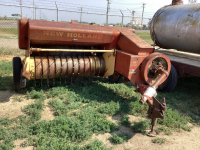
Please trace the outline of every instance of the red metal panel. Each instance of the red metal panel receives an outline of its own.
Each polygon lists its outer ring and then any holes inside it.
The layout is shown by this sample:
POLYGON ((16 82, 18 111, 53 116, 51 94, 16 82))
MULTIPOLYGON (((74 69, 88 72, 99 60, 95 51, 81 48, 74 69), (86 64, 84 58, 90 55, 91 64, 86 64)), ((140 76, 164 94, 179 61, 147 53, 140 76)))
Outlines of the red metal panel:
POLYGON ((21 49, 27 49, 28 44, 28 40, 30 40, 30 44, 35 44, 56 45, 71 45, 92 46, 96 46, 94 45, 102 46, 102 48, 110 49, 117 48, 117 43, 119 39, 120 35, 120 31, 121 32, 129 31, 133 33, 136 31, 134 29, 130 29, 114 27, 91 25, 76 24, 57 22, 44 21, 36 20, 32 20, 20 19, 19 24, 19 45, 21 49))
POLYGON ((132 32, 131 31, 123 32, 125 31, 121 32, 121 35, 119 39, 118 44, 121 50, 132 54, 139 55, 147 55, 153 52, 154 52, 154 48, 149 44, 132 32))
POLYGON ((18 44, 20 49, 27 49, 28 47, 28 20, 24 20, 22 19, 18 21, 18 44))
POLYGON ((94 45, 110 43, 113 33, 112 31, 105 27, 77 24, 64 23, 58 22, 39 21, 33 20, 29 20, 29 26, 30 38, 31 44, 40 44, 61 45, 86 45, 90 46, 94 45))
POLYGON ((140 66, 142 62, 145 58, 147 56, 141 56, 135 55, 125 52, 118 50, 117 50, 116 54, 115 71, 116 71, 121 74, 125 77, 127 78, 137 87, 138 84, 143 84, 146 82, 141 78, 140 67, 140 66))
POLYGON ((177 71, 179 76, 183 76, 188 75, 196 76, 200 77, 200 73, 199 69, 200 71, 200 65, 199 67, 187 64, 185 64, 178 62, 173 61, 170 63, 173 63, 171 64, 175 66, 173 67, 175 67, 177 71))

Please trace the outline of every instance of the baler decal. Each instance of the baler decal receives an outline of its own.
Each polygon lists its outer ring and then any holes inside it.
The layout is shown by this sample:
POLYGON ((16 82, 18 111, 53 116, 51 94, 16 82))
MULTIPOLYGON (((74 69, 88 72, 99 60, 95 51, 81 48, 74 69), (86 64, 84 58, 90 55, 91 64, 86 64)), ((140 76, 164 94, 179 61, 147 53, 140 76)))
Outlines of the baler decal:
MULTIPOLYGON (((78 38, 82 38, 95 39, 102 39, 102 35, 93 34, 89 34, 75 33, 65 33, 66 35, 66 37, 78 38)), ((64 34, 64 32, 49 31, 43 31, 43 35, 46 36, 57 36, 62 37, 64 34)))
POLYGON ((50 31, 43 31, 43 35, 50 36, 63 36, 64 32, 60 32, 50 31))

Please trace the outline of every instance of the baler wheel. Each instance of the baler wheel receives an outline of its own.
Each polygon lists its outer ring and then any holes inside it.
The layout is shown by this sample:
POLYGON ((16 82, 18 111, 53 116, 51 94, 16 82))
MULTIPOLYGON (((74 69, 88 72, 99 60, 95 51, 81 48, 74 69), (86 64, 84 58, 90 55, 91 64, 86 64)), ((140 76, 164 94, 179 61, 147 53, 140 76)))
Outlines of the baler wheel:
POLYGON ((120 74, 116 72, 115 71, 113 75, 108 77, 109 78, 109 82, 114 83, 121 83, 125 80, 124 79, 123 75, 120 74))
POLYGON ((178 78, 177 72, 174 66, 172 64, 171 66, 171 70, 169 76, 165 82, 158 87, 158 91, 170 93, 172 91, 173 91, 177 84, 178 78))
POLYGON ((20 85, 21 71, 22 67, 21 58, 19 57, 14 57, 13 60, 13 76, 14 86, 16 91, 20 89, 20 85))

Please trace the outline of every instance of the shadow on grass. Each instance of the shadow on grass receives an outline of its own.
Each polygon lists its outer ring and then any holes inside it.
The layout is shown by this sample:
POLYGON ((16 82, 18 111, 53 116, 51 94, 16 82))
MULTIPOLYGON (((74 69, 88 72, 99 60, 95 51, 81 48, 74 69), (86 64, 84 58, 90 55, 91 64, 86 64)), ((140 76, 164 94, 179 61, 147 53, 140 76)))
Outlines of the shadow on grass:
MULTIPOLYGON (((141 111, 143 106, 135 105, 134 101, 135 102, 140 99, 140 94, 134 92, 135 88, 129 83, 125 85, 124 83, 118 84, 110 84, 107 78, 91 77, 80 77, 78 78, 72 78, 72 85, 71 82, 71 78, 61 79, 55 79, 55 85, 53 84, 53 80, 50 80, 49 86, 47 86, 47 81, 45 80, 42 81, 42 87, 41 85, 41 81, 36 81, 36 87, 34 81, 27 82, 27 87, 18 91, 20 92, 18 93, 25 94, 29 91, 34 90, 38 91, 43 90, 44 92, 49 90, 54 87, 65 87, 68 91, 72 91, 80 97, 87 100, 95 102, 99 102, 103 104, 111 104, 107 109, 112 106, 112 102, 115 103, 117 108, 114 114, 109 115, 124 114, 128 114, 126 113, 132 114, 137 113, 141 111)), ((169 93, 163 93, 159 92, 157 98, 160 101, 164 96, 166 99, 167 107, 170 108, 176 112, 185 116, 190 116, 197 124, 200 119, 200 99, 199 101, 200 93, 199 91, 200 87, 200 78, 196 77, 192 77, 188 78, 179 78, 177 86, 173 92, 169 93)), ((103 107, 101 111, 105 111, 103 107)), ((105 112, 108 113, 110 112, 105 112)))
POLYGON ((31 81, 27 82, 27 87, 18 91, 18 92, 22 94, 26 94, 29 91, 34 90, 39 91, 41 90, 45 92, 45 91, 49 91, 51 88, 56 87, 65 87, 68 91, 72 91, 79 95, 80 98, 85 99, 86 99, 91 102, 99 102, 103 104, 110 103, 112 106, 112 102, 117 105, 119 106, 114 115, 121 113, 127 113, 131 111, 130 104, 131 102, 135 102, 137 99, 138 101, 137 97, 132 96, 133 92, 135 89, 134 87, 130 88, 132 86, 128 86, 123 83, 119 85, 117 84, 110 84, 107 78, 89 77, 81 77, 79 78, 73 78, 71 84, 71 78, 67 78, 66 81, 66 85, 65 83, 65 79, 61 79, 61 85, 60 83, 60 79, 56 79, 55 81, 55 85, 53 84, 53 80, 50 80, 50 83, 48 87, 47 85, 47 81, 45 80, 42 81, 42 87, 41 85, 41 81, 35 81, 37 82, 31 81))

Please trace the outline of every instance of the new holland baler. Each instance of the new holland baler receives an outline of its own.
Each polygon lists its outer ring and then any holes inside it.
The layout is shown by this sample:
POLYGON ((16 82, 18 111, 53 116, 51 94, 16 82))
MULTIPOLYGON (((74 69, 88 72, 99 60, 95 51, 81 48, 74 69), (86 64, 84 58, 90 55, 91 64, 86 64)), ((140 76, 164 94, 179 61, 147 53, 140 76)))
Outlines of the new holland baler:
POLYGON ((15 88, 17 90, 26 86, 26 80, 47 80, 47 86, 49 83, 49 79, 74 77, 87 76, 99 76, 104 77, 109 76, 116 81, 121 76, 123 76, 125 82, 131 81, 135 87, 137 87, 142 94, 143 95, 140 101, 143 105, 146 101, 149 105, 149 113, 152 119, 152 125, 155 125, 156 119, 154 118, 164 118, 163 110, 165 110, 165 99, 162 104, 155 99, 157 94, 156 91, 159 85, 165 81, 169 75, 171 64, 169 58, 163 54, 154 52, 154 47, 153 47, 135 34, 135 30, 131 29, 105 26, 87 25, 68 23, 20 19, 18 25, 18 36, 19 48, 25 50, 25 58, 21 63, 21 59, 18 57, 13 57, 13 76, 15 88))

